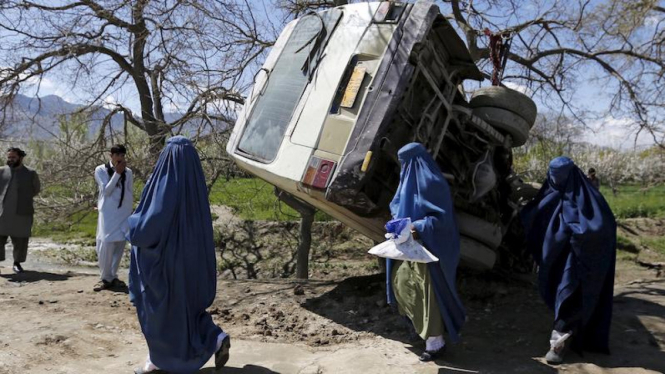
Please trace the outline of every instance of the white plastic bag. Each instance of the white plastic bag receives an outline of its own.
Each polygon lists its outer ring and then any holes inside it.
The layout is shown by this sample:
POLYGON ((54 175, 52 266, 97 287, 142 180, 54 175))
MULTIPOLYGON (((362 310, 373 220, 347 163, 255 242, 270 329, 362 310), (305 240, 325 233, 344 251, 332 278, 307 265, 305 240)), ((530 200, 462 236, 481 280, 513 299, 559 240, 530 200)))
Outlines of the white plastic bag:
POLYGON ((385 234, 385 238, 393 240, 398 244, 406 242, 410 238, 412 238, 411 230, 413 229, 413 225, 410 218, 405 218, 403 219, 396 219, 392 220, 386 224, 386 228, 389 232, 385 234), (402 227, 401 231, 398 233, 390 230, 398 230, 400 226, 402 227))
POLYGON ((431 253, 423 246, 413 239, 411 232, 412 225, 409 221, 398 235, 389 232, 385 235, 388 240, 370 249, 368 253, 381 257, 398 260, 402 260, 425 263, 435 262, 439 259, 431 253))
POLYGON ((492 162, 491 154, 488 150, 483 158, 475 165, 473 175, 473 194, 470 201, 476 201, 493 189, 496 184, 497 179, 492 162))
POLYGON ((404 242, 398 244, 395 240, 390 239, 370 249, 368 253, 380 257, 401 260, 425 263, 433 262, 437 262, 439 259, 431 253, 423 246, 411 238, 404 242))

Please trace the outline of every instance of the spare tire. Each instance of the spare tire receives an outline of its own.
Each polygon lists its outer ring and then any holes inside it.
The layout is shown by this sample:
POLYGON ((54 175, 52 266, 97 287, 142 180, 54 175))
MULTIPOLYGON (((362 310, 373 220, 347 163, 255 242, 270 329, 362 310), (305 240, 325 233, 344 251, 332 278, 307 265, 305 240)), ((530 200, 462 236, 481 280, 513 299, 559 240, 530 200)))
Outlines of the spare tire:
POLYGON ((456 216, 459 230, 462 235, 469 237, 486 245, 492 249, 498 248, 502 241, 503 237, 501 227, 488 221, 461 211, 457 211, 456 216))
POLYGON ((493 86, 480 88, 473 93, 470 102, 471 108, 488 107, 492 107, 504 109, 521 116, 528 124, 531 128, 535 122, 537 112, 537 108, 534 102, 529 97, 522 93, 505 87, 493 86))
POLYGON ((480 107, 474 108, 472 113, 499 130, 512 136, 512 147, 518 147, 526 143, 531 126, 520 116, 510 111, 504 109, 493 107, 480 107))
POLYGON ((485 245, 477 241, 462 235, 460 237, 461 257, 460 262, 463 267, 479 270, 491 270, 496 262, 496 252, 485 245))

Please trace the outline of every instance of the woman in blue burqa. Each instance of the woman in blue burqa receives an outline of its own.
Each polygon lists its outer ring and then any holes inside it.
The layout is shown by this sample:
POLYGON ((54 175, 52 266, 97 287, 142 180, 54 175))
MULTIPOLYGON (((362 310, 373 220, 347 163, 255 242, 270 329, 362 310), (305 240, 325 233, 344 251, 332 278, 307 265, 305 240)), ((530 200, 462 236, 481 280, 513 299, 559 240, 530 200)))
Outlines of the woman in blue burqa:
MULTIPOLYGON (((387 284, 388 302, 392 305, 396 304, 399 312, 410 320, 419 336, 425 341, 425 350, 420 357, 420 361, 430 361, 439 357, 445 350, 444 332, 446 329, 452 342, 458 342, 460 330, 465 320, 465 311, 456 290, 456 272, 460 255, 460 246, 459 233, 454 215, 452 198, 449 186, 438 166, 422 144, 410 143, 399 149, 398 156, 401 166, 400 183, 390 206, 393 222, 399 222, 399 219, 411 218, 414 239, 419 240, 440 261, 427 263, 387 260, 387 284)), ((390 232, 395 232, 393 226, 389 222, 385 228, 390 232)))
POLYGON ((539 267, 539 284, 540 292, 546 303, 554 311, 555 320, 550 339, 550 349, 545 357, 548 362, 553 364, 562 363, 567 342, 570 338, 570 348, 577 352, 588 351, 609 353, 609 336, 611 320, 616 251, 616 223, 611 209, 601 194, 588 180, 581 170, 568 157, 557 157, 550 162, 547 178, 537 196, 523 211, 528 247, 539 267))
POLYGON ((144 366, 135 372, 140 373, 160 370, 170 373, 195 373, 214 355, 216 368, 222 367, 229 358, 230 338, 213 321, 206 309, 211 306, 216 294, 216 263, 211 214, 205 180, 198 153, 192 143, 185 137, 177 136, 169 139, 143 191, 139 205, 129 220, 130 225, 131 259, 129 282, 130 299, 136 307, 139 321, 149 349, 148 358, 144 366))

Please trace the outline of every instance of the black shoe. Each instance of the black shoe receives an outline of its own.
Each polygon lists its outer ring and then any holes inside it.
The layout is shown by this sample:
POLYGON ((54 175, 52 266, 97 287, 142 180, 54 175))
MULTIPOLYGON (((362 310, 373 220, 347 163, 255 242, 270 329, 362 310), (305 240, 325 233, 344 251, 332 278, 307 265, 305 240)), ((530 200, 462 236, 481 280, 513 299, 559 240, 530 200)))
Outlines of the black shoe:
POLYGON ((222 344, 219 350, 215 354, 215 368, 218 370, 222 368, 228 362, 230 355, 229 353, 231 345, 229 335, 223 339, 222 344))
POLYGON ((13 269, 14 273, 18 274, 23 272, 24 270, 20 264, 20 263, 15 262, 13 266, 13 269))
POLYGON ((122 281, 117 278, 114 278, 110 283, 112 287, 117 288, 125 288, 127 287, 126 283, 122 281))
POLYGON ((444 345, 443 347, 436 351, 425 351, 419 358, 420 361, 425 362, 433 361, 441 357, 445 351, 446 350, 446 346, 444 345))

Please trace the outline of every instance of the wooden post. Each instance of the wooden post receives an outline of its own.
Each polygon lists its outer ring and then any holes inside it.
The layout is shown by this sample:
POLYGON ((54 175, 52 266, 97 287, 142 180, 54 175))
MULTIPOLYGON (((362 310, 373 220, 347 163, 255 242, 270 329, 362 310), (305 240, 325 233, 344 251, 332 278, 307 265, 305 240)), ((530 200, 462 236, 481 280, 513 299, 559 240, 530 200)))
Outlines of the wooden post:
POLYGON ((300 232, 301 240, 298 248, 297 259, 296 277, 299 279, 308 279, 308 268, 309 256, 311 245, 311 231, 314 218, 314 212, 313 208, 311 212, 300 212, 301 216, 301 223, 300 232))
POLYGON ((298 212, 301 216, 300 235, 300 242, 297 251, 296 278, 301 279, 308 279, 308 270, 309 256, 311 245, 311 231, 314 218, 316 212, 315 208, 303 201, 298 199, 284 191, 275 188, 275 195, 283 202, 298 212))

